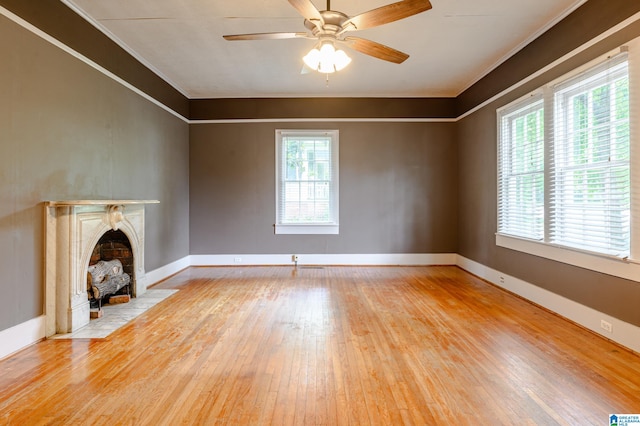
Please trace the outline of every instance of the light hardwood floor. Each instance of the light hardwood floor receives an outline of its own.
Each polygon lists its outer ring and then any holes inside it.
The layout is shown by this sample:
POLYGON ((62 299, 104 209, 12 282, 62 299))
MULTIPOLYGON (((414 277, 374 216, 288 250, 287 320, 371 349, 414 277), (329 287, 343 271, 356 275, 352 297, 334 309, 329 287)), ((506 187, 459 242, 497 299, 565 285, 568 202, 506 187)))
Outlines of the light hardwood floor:
POLYGON ((455 267, 297 267, 191 267, 155 288, 179 288, 178 292, 103 340, 46 340, 0 362, 0 424, 23 425, 117 424, 140 425, 220 424, 405 425, 606 425, 609 413, 640 413, 640 357, 529 303, 504 292, 455 267))

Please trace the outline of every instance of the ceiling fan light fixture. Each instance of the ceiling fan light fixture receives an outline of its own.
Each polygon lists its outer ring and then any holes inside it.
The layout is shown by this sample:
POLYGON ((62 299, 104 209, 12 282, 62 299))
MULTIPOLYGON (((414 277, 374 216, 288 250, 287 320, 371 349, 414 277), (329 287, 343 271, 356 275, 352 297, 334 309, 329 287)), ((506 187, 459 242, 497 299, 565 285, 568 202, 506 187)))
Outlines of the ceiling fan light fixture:
POLYGON ((343 69, 351 63, 351 59, 344 51, 340 49, 341 50, 337 50, 334 59, 334 63, 336 71, 339 71, 343 69))
POLYGON ((336 50, 332 41, 323 41, 320 46, 319 50, 316 46, 302 59, 308 67, 322 73, 329 74, 343 69, 352 61, 343 50, 336 50))
POLYGON ((314 70, 317 70, 319 66, 320 62, 320 52, 317 48, 313 48, 312 50, 308 52, 306 56, 303 57, 303 60, 306 65, 310 68, 314 70))
POLYGON ((289 0, 290 4, 304 17, 304 25, 308 32, 277 32, 224 35, 225 40, 274 40, 299 38, 316 39, 318 43, 303 59, 306 66, 303 71, 314 70, 327 75, 343 69, 350 64, 351 60, 344 51, 335 49, 335 43, 345 43, 352 49, 374 58, 398 64, 403 63, 410 55, 371 40, 364 38, 343 35, 348 32, 357 31, 380 26, 419 14, 432 8, 430 0, 402 0, 382 6, 354 16, 349 16, 342 12, 331 9, 330 0, 327 0, 326 9, 321 11, 314 4, 312 0, 289 0))

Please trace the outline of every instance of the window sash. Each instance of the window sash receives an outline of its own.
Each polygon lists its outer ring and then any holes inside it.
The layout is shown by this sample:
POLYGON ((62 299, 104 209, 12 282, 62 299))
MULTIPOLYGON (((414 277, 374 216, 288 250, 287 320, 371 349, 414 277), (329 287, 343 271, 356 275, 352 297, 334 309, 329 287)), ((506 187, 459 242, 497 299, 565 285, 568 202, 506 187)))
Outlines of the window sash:
POLYGON ((630 254, 630 220, 629 107, 628 69, 625 55, 621 55, 554 88, 555 123, 550 165, 551 181, 549 203, 550 209, 549 238, 552 243, 624 258, 630 254))
POLYGON ((530 239, 541 240, 544 236, 544 109, 542 96, 538 94, 499 112, 499 132, 498 165, 498 232, 530 239))
POLYGON ((276 138, 276 233, 338 233, 338 130, 309 131, 305 130, 277 130, 276 138))

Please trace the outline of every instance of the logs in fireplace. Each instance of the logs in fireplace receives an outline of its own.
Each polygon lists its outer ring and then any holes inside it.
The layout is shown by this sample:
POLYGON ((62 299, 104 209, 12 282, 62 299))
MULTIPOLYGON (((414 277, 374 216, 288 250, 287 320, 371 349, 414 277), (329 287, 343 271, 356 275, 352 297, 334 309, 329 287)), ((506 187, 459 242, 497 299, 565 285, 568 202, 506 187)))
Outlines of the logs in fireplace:
POLYGON ((122 263, 117 259, 109 261, 102 260, 88 267, 87 286, 87 291, 92 308, 100 308, 103 299, 108 296, 115 294, 120 290, 128 286, 130 282, 130 276, 123 271, 122 263))

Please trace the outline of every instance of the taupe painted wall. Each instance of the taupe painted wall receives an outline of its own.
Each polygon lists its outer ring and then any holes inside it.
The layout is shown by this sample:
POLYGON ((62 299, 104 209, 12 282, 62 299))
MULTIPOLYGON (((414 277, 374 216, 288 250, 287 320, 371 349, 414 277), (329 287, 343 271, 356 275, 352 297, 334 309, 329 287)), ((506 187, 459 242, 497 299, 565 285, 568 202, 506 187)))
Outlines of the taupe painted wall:
POLYGON ((320 118, 327 119, 379 119, 398 118, 402 119, 413 118, 427 118, 451 119, 456 118, 456 98, 330 98, 248 98, 226 99, 194 99, 190 101, 189 117, 193 120, 235 120, 258 119, 280 120, 290 118, 316 120, 320 118))
POLYGON ((159 199, 161 204, 148 207, 146 219, 146 269, 152 270, 188 255, 188 125, 182 121, 57 48, 5 18, 0 16, 0 168, 0 296, 0 331, 43 314, 44 301, 43 276, 43 201, 66 199, 159 199))
POLYGON ((308 125, 285 123, 256 123, 252 124, 200 124, 191 126, 190 160, 190 238, 191 254, 282 254, 297 253, 334 254, 359 253, 456 253, 457 175, 457 151, 453 123, 315 123, 308 125), (274 235, 273 228, 275 217, 275 130, 279 128, 302 128, 340 129, 340 235, 314 236, 274 235))

